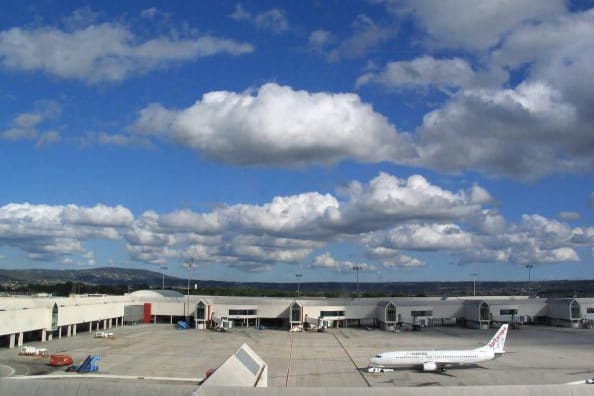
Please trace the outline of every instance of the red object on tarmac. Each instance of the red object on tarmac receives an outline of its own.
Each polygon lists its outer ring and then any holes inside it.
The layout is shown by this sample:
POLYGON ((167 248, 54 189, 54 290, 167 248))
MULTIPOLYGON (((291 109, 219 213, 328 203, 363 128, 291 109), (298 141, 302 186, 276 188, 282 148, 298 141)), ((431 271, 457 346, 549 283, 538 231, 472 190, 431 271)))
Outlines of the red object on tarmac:
POLYGON ((143 322, 146 324, 151 322, 151 303, 144 303, 144 313, 143 322))
POLYGON ((205 379, 209 378, 215 371, 217 369, 211 368, 206 371, 205 379))
POLYGON ((50 356, 50 365, 55 367, 62 366, 71 365, 73 364, 73 360, 71 356, 70 355, 60 354, 55 354, 50 356))

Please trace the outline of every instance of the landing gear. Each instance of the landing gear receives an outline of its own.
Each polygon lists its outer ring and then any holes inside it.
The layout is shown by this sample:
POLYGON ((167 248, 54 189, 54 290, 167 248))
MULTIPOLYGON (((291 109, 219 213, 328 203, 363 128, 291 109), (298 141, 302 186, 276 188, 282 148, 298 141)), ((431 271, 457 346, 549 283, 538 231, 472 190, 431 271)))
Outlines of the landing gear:
POLYGON ((438 371, 441 373, 445 373, 446 372, 446 368, 444 367, 440 367, 438 371))

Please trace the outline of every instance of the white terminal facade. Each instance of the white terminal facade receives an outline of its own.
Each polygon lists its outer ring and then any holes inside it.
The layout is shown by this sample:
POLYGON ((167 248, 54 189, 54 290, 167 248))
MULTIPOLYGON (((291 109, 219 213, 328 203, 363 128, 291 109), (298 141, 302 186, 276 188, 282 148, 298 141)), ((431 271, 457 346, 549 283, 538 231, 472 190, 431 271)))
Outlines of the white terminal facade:
POLYGON ((121 296, 99 295, 73 295, 69 297, 40 296, 36 297, 8 296, 0 298, 0 347, 14 348, 30 342, 45 342, 57 338, 74 336, 78 333, 95 331, 142 323, 175 323, 179 320, 185 320, 198 329, 203 329, 224 321, 227 327, 238 326, 262 326, 285 329, 310 323, 327 327, 350 327, 361 326, 392 330, 399 324, 427 327, 457 325, 480 329, 488 328, 491 321, 530 323, 556 326, 579 327, 589 321, 594 321, 594 298, 568 298, 548 299, 517 296, 507 297, 469 297, 367 298, 348 299, 344 298, 280 298, 183 295, 171 290, 143 290, 121 296))

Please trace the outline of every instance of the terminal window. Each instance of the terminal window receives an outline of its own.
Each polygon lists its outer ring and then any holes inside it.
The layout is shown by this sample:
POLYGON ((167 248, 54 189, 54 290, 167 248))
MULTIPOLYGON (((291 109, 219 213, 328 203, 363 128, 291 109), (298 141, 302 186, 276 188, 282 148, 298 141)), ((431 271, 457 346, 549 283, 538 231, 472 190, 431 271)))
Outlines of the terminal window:
POLYGON ((594 314, 594 308, 587 308, 587 313, 590 314, 594 314))
POLYGON ((197 319, 204 320, 206 315, 205 312, 205 305, 201 302, 199 302, 196 309, 196 315, 197 319))
POLYGON ((516 309, 501 309, 500 311, 500 315, 516 315, 518 314, 518 310, 516 309))
POLYGON ((291 321, 296 322, 300 321, 301 319, 301 308, 297 305, 296 304, 291 306, 291 321))
POLYGON ((396 320, 396 310, 394 306, 390 304, 387 309, 386 312, 386 321, 391 322, 395 322, 396 320))
POLYGON ((573 301, 571 304, 571 317, 574 318, 579 318, 581 317, 580 306, 578 302, 577 301, 573 301))
POLYGON ((320 313, 320 317, 338 317, 345 316, 345 315, 344 311, 321 311, 320 313))
POLYGON ((424 316, 433 316, 432 313, 432 311, 411 311, 411 316, 415 317, 424 316))
POLYGON ((253 316, 257 315, 257 313, 255 309, 229 309, 229 316, 253 316))

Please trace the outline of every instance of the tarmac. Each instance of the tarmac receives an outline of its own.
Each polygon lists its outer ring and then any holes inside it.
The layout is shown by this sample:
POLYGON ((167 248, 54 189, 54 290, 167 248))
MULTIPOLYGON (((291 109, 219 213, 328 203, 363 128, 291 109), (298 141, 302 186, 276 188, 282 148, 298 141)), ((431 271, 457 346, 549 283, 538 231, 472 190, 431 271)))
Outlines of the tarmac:
MULTIPOLYGON (((363 388, 446 387, 496 385, 535 385, 581 383, 587 378, 594 377, 594 330, 531 326, 509 331, 505 348, 508 354, 498 359, 473 366, 449 369, 444 373, 418 371, 412 368, 400 368, 392 372, 373 374, 366 371, 369 357, 380 352, 395 350, 469 349, 485 345, 497 329, 476 330, 453 327, 425 329, 419 332, 403 331, 398 333, 358 328, 329 329, 323 333, 314 332, 292 333, 286 330, 235 328, 228 332, 221 333, 208 330, 176 330, 173 326, 157 324, 130 326, 113 329, 114 339, 92 338, 88 332, 48 342, 27 344, 46 347, 50 354, 63 353, 71 355, 77 365, 89 354, 100 355, 99 372, 87 375, 98 381, 102 378, 111 381, 153 382, 168 386, 183 384, 184 389, 196 385, 209 369, 217 367, 245 342, 268 364, 268 388, 275 388, 363 388)), ((48 365, 49 357, 19 356, 16 349, 0 349, 0 375, 16 378, 47 376, 68 379, 83 379, 80 374, 64 372, 64 368, 55 368, 48 365)))

